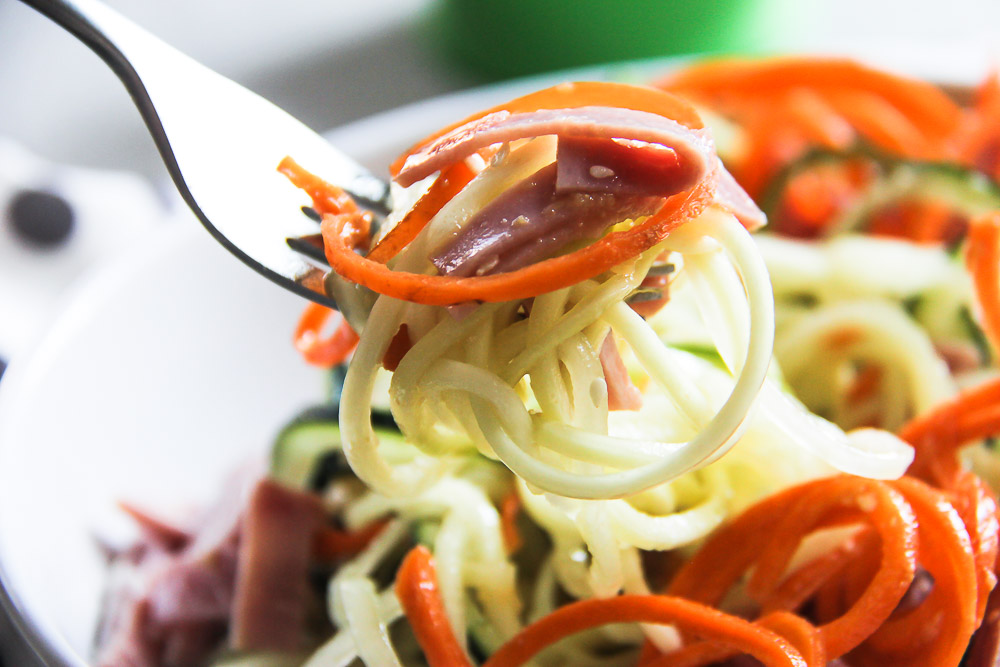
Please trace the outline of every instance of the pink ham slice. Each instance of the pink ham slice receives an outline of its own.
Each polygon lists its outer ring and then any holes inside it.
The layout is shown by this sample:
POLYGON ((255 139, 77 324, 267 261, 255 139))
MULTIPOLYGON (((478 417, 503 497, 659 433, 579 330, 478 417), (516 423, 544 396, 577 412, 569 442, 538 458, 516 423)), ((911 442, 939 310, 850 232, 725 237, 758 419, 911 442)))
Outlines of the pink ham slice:
POLYGON ((662 145, 623 139, 591 138, 567 136, 558 138, 557 149, 558 174, 555 188, 560 192, 595 192, 619 195, 650 196, 668 196, 687 188, 690 173, 675 149, 662 145))
POLYGON ((230 639, 231 646, 236 650, 292 651, 300 649, 303 641, 308 597, 308 572, 313 542, 323 520, 322 507, 317 496, 292 490, 269 480, 262 480, 254 490, 246 513, 239 555, 230 639))
POLYGON ((257 472, 256 467, 239 470, 225 485, 219 501, 205 512, 198 523, 190 528, 173 527, 185 535, 183 545, 164 539, 163 526, 153 527, 145 513, 133 514, 142 529, 143 539, 136 545, 118 555, 111 565, 112 582, 109 588, 98 645, 97 666, 102 667, 188 667, 203 664, 225 638, 232 607, 238 547, 241 537, 241 518, 250 486, 256 482, 257 472))
MULTIPOLYGON (((561 192, 572 190, 623 195, 651 195, 668 196, 679 191, 675 186, 676 175, 681 167, 677 154, 671 149, 655 144, 644 145, 640 142, 620 140, 567 138, 560 137, 558 144, 558 167, 557 190, 561 192)), ((728 171, 719 159, 715 157, 715 203, 734 214, 750 232, 766 225, 766 216, 728 171)))
POLYGON ((476 214, 463 229, 432 261, 442 274, 460 276, 479 275, 509 271, 554 254, 571 242, 600 236, 607 227, 626 218, 650 214, 660 206, 661 198, 646 196, 624 196, 608 193, 557 192, 558 163, 552 163, 503 193, 476 214))
POLYGON ((715 202, 736 216, 749 231, 754 231, 767 224, 767 217, 717 158, 717 172, 715 202))
POLYGON ((268 480, 256 481, 247 503, 246 486, 255 481, 244 477, 235 480, 181 551, 167 551, 157 540, 138 552, 143 555, 137 564, 122 559, 114 567, 122 582, 110 596, 97 665, 101 667, 189 667, 202 664, 224 639, 229 628, 231 645, 238 650, 293 651, 302 648, 308 594, 308 570, 313 541, 324 517, 318 497, 288 489, 268 480))
POLYGON ((139 551, 141 560, 132 563, 128 557, 114 566, 120 583, 110 592, 97 663, 98 667, 177 667, 199 665, 225 637, 232 601, 232 593, 235 574, 239 523, 233 522, 223 540, 196 555, 187 548, 179 552, 168 552, 154 542, 139 551))
POLYGON ((710 167, 717 174, 717 203, 735 213, 748 228, 754 229, 766 222, 762 213, 712 153, 712 143, 705 130, 696 131, 665 118, 644 112, 606 107, 588 107, 513 114, 501 111, 469 123, 436 140, 406 161, 396 180, 407 185, 492 143, 548 134, 558 134, 557 160, 498 196, 469 220, 460 232, 431 258, 441 274, 456 276, 484 275, 511 271, 556 254, 572 243, 599 237, 612 223, 653 213, 665 198, 694 186, 710 167))
POLYGON ((607 389, 609 410, 639 410, 642 406, 642 395, 640 391, 631 380, 613 337, 613 334, 609 332, 604 341, 600 350, 599 357, 604 373, 607 389))
POLYGON ((652 113, 612 107, 582 107, 574 109, 541 110, 527 113, 494 112, 460 127, 434 141, 407 159, 395 179, 400 185, 408 186, 432 174, 447 165, 458 161, 487 146, 521 139, 546 135, 583 138, 623 139, 660 145, 659 151, 666 149, 674 152, 676 186, 678 191, 689 189, 712 167, 713 143, 707 130, 693 130, 672 120, 652 113))

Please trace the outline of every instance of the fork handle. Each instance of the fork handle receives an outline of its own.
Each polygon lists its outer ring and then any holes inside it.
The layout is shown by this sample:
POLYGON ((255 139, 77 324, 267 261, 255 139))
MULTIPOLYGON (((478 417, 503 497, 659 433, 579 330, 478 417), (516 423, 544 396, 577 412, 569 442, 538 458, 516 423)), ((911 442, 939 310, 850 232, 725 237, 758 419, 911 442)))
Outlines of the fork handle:
POLYGON ((72 34, 99 56, 120 79, 140 113, 171 177, 183 198, 199 216, 203 217, 186 184, 157 111, 139 74, 129 58, 138 56, 155 57, 157 52, 173 50, 168 45, 98 0, 21 0, 22 3, 33 8, 72 34), (123 45, 133 53, 125 54, 118 45, 123 45))
MULTIPOLYGON (((200 218, 210 226, 189 190, 155 106, 137 68, 149 65, 157 65, 167 59, 195 62, 99 0, 20 0, 44 15, 76 37, 105 61, 122 82, 140 113, 171 177, 182 196, 200 218)), ((344 187, 360 204, 384 216, 391 210, 389 187, 375 177, 367 174, 358 177, 353 185, 344 187)))
MULTIPOLYGON (((105 61, 123 82, 130 93, 134 95, 134 88, 143 88, 137 74, 127 58, 116 46, 112 37, 114 32, 121 32, 122 26, 133 31, 143 30, 129 21, 109 7, 93 0, 20 0, 26 5, 30 6, 56 23, 79 39, 105 61)), ((151 39, 155 39, 150 35, 146 35, 151 39)))

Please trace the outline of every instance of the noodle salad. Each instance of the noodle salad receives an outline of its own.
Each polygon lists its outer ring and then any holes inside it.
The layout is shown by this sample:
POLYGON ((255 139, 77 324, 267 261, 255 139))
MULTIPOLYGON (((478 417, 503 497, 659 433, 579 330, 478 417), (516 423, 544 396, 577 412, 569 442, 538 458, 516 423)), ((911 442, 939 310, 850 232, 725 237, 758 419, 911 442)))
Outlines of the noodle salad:
POLYGON ((587 82, 561 84, 474 114, 420 141, 391 165, 394 210, 382 221, 289 157, 278 167, 320 218, 330 292, 343 314, 310 304, 294 335, 306 361, 331 369, 331 398, 294 419, 276 439, 267 476, 237 474, 217 507, 184 524, 123 503, 143 530, 143 540, 113 558, 113 582, 98 648, 98 665, 428 665, 434 667, 542 665, 993 666, 1000 655, 1000 597, 991 594, 997 582, 1000 397, 1000 79, 990 78, 968 99, 926 83, 841 60, 790 58, 699 62, 646 86, 587 82))

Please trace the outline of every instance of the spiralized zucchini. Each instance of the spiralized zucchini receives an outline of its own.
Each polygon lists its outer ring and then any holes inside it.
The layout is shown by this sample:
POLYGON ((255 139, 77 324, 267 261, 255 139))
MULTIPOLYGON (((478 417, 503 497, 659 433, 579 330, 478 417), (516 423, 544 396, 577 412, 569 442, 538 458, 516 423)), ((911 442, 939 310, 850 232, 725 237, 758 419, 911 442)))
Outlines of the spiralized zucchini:
MULTIPOLYGON (((942 248, 844 233, 808 242, 752 235, 726 207, 712 203, 631 258, 584 281, 514 301, 426 305, 402 288, 446 283, 432 262, 487 205, 557 159, 557 138, 547 135, 495 145, 477 157, 479 170, 392 259, 358 278, 397 272, 407 278, 376 298, 342 388, 339 419, 344 456, 367 489, 347 503, 338 517, 350 531, 388 520, 388 528, 334 575, 329 586, 330 615, 339 631, 306 665, 345 665, 356 656, 370 664, 401 665, 399 645, 388 632, 401 610, 375 582, 374 573, 396 551, 413 542, 432 548, 441 603, 458 646, 469 656, 486 655, 569 600, 648 594, 660 587, 655 559, 686 555, 739 511, 792 485, 841 473, 888 481, 902 476, 915 457, 912 447, 892 434, 906 422, 956 394, 964 379, 945 364, 944 348, 974 344, 973 289, 960 262, 942 248), (409 341, 388 381, 388 405, 406 443, 381 442, 370 421, 386 358, 401 331, 409 341), (635 411, 612 411, 602 352, 611 344, 643 398, 635 411), (669 263, 669 303, 647 319, 629 302, 669 263), (504 502, 516 497, 527 542, 519 554, 508 551, 504 502)), ((672 626, 609 626, 561 640, 537 658, 539 664, 607 664, 608 659, 632 660, 646 639, 665 653, 683 644, 672 626)), ((413 207, 446 178, 432 176, 394 194, 413 207)), ((640 214, 612 226, 612 233, 634 229, 649 218, 640 214)), ((990 451, 979 447, 969 457, 988 468, 990 451)), ((394 212, 386 227, 407 221, 405 208, 394 212)), ((813 541, 802 549, 815 554, 828 547, 813 541)), ((821 535, 833 545, 845 535, 821 535)))

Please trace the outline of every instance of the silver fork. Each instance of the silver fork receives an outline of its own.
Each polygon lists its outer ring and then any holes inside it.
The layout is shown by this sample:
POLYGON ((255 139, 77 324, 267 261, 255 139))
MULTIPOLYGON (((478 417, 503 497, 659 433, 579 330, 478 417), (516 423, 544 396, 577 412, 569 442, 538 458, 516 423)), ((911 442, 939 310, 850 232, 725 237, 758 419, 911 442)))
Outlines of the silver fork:
MULTIPOLYGON (((384 215, 389 210, 388 186, 282 109, 177 51, 97 0, 21 0, 66 29, 99 55, 121 79, 139 110, 180 194, 212 235, 242 261, 276 283, 313 301, 336 308, 324 287, 323 253, 318 242, 319 223, 302 213, 303 194, 275 169, 286 154, 307 168, 348 191, 362 205, 384 215)), ((344 313, 359 327, 364 313, 344 313)), ((339 295, 348 288, 342 284, 332 287, 339 295)))

